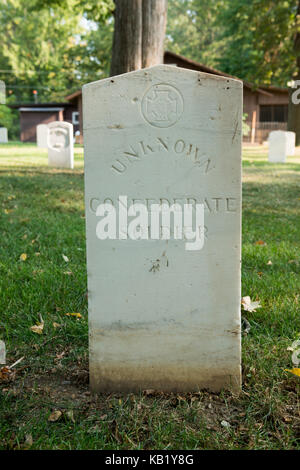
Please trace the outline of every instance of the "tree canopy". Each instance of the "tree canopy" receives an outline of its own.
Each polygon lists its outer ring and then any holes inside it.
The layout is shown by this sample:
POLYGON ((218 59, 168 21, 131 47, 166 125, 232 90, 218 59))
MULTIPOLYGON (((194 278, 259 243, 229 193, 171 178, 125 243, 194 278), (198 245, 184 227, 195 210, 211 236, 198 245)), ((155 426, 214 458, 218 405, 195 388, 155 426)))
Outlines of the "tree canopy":
MULTIPOLYGON (((53 101, 60 100, 87 82, 99 79, 109 75, 114 21, 114 0, 3 0, 1 4, 0 17, 0 79, 5 81, 9 101, 24 102, 34 101, 34 89, 38 92, 38 101, 53 101)), ((248 81, 255 84, 269 84, 285 86, 296 71, 296 58, 293 46, 296 32, 296 24, 297 0, 230 0, 168 0, 168 16, 165 48, 248 81)))

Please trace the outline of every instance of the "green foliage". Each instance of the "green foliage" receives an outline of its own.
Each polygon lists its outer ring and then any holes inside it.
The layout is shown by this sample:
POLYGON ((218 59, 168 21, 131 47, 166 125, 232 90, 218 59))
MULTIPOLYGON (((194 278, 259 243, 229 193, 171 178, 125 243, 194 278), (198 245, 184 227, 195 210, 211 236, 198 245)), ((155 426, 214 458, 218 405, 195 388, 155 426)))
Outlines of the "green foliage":
POLYGON ((0 127, 5 127, 9 128, 12 124, 13 120, 13 117, 12 112, 10 108, 4 104, 0 104, 0 127))
POLYGON ((285 87, 295 71, 296 63, 293 45, 296 23, 297 0, 252 0, 218 0, 214 1, 206 0, 169 0, 166 47, 172 51, 221 70, 255 84, 271 84, 285 87))
POLYGON ((219 20, 220 11, 224 8, 226 1, 222 0, 216 0, 212 2, 211 0, 169 0, 168 5, 167 35, 166 40, 166 49, 207 65, 212 67, 216 67, 218 63, 218 59, 223 53, 227 44, 221 37, 224 28, 219 20))
POLYGON ((80 32, 79 15, 65 15, 61 8, 34 10, 35 0, 7 0, 1 8, 0 15, 1 43, 0 68, 12 72, 1 74, 1 78, 5 80, 8 94, 14 95, 17 101, 33 101, 32 89, 37 89, 40 101, 49 99, 54 100, 62 98, 67 90, 78 83, 75 67, 69 60, 70 52, 76 47, 76 39, 75 34, 80 32))
POLYGON ((113 22, 109 17, 113 8, 113 0, 91 0, 87 2, 80 0, 66 0, 62 2, 54 0, 43 1, 37 0, 5 0, 0 11, 0 38, 1 42, 0 63, 0 79, 5 81, 8 94, 12 96, 16 102, 32 102, 34 97, 33 90, 38 90, 38 101, 55 101, 62 100, 64 96, 79 88, 85 83, 108 75, 113 22), (90 22, 92 16, 101 23, 90 22))
POLYGON ((285 87, 295 71, 296 63, 296 58, 293 51, 293 44, 295 29, 298 0, 284 0, 280 1, 274 0, 232 0, 225 2, 225 8, 219 11, 219 20, 224 26, 222 37, 227 44, 223 54, 219 56, 218 63, 221 70, 256 84, 271 84, 285 87))
POLYGON ((242 135, 244 136, 248 136, 250 130, 250 126, 246 123, 246 118, 247 120, 248 114, 246 113, 244 113, 242 117, 242 135))
MULTIPOLYGON (((61 101, 68 94, 78 89, 85 83, 106 77, 109 73, 114 22, 113 18, 114 0, 4 0, 1 5, 0 16, 0 79, 5 81, 8 95, 16 102, 34 102, 33 90, 38 90, 38 101, 61 101)), ((250 2, 246 0, 169 0, 166 45, 166 49, 219 69, 255 84, 271 84, 285 86, 292 76, 296 67, 295 56, 293 46, 297 0, 254 0, 250 2)))

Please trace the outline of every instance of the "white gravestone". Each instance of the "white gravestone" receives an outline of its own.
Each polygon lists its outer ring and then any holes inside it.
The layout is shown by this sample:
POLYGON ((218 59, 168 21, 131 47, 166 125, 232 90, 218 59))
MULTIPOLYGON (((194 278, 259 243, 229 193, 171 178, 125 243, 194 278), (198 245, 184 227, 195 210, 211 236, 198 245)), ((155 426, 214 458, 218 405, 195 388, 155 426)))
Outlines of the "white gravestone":
POLYGON ((74 167, 73 144, 73 125, 67 122, 61 121, 56 121, 48 124, 48 165, 57 167, 72 168, 74 167))
POLYGON ((241 381, 240 319, 241 176, 242 85, 240 81, 165 65, 157 66, 88 84, 83 87, 86 207, 90 353, 90 383, 93 391, 136 391, 150 388, 168 391, 190 391, 205 388, 218 391, 224 387, 239 390, 241 381), (150 208, 155 204, 161 208, 176 205, 178 212, 186 205, 196 208, 195 204, 204 205, 204 241, 202 249, 188 251, 184 240, 175 238, 163 239, 164 226, 162 221, 158 238, 140 239, 131 239, 126 228, 126 201, 129 209, 134 203, 150 208), (106 203, 119 213, 119 229, 110 233, 111 239, 99 239, 101 220, 101 204, 106 203))
POLYGON ((0 364, 6 364, 6 350, 4 341, 0 340, 0 364))
POLYGON ((270 132, 268 142, 269 140, 269 151, 268 158, 269 162, 276 163, 285 163, 288 155, 295 155, 295 133, 291 132, 282 131, 278 130, 279 131, 274 131, 270 132))
POLYGON ((287 155, 290 156, 294 156, 295 154, 295 148, 296 136, 295 132, 288 131, 287 133, 286 131, 287 137, 287 155))
POLYGON ((41 125, 37 125, 36 129, 37 143, 37 147, 42 148, 47 148, 48 146, 48 125, 46 124, 39 124, 41 125))
POLYGON ((7 143, 8 141, 8 135, 7 128, 3 127, 0 127, 0 143, 7 143))

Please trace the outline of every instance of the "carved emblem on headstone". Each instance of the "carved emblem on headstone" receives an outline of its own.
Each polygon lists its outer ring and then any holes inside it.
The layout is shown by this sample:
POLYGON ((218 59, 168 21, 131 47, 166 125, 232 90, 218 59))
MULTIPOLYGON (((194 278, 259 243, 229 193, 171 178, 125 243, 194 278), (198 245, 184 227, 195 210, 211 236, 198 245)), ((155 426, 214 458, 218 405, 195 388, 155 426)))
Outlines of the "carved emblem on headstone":
POLYGON ((165 84, 159 84, 151 87, 144 96, 142 102, 142 114, 148 123, 156 127, 165 128, 174 125, 181 117, 183 110, 183 99, 179 91, 173 86, 165 84))

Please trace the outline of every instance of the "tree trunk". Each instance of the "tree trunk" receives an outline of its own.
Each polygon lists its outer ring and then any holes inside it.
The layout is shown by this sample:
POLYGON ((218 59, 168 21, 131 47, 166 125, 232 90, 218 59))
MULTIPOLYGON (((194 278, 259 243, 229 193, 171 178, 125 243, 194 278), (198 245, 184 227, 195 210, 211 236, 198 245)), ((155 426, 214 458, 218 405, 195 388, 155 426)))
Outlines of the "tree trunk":
POLYGON ((167 12, 167 1, 163 0, 143 0, 142 23, 142 67, 144 68, 163 63, 164 49, 164 42, 166 26, 167 12))
POLYGON ((163 63, 164 46, 167 12, 167 0, 115 0, 115 24, 111 68, 111 76, 120 74, 154 65, 163 63))
MULTIPOLYGON (((289 98, 288 121, 288 130, 296 133, 296 145, 300 145, 300 104, 293 103, 291 97, 295 90, 291 88, 289 92, 289 98)), ((297 73, 294 79, 296 80, 300 80, 300 35, 299 31, 300 9, 300 0, 298 3, 298 7, 296 21, 297 30, 294 42, 294 50, 296 55, 297 65, 297 73)))
POLYGON ((115 10, 115 20, 111 68, 111 76, 127 72, 141 68, 142 60, 142 0, 115 0, 116 9, 115 10))

